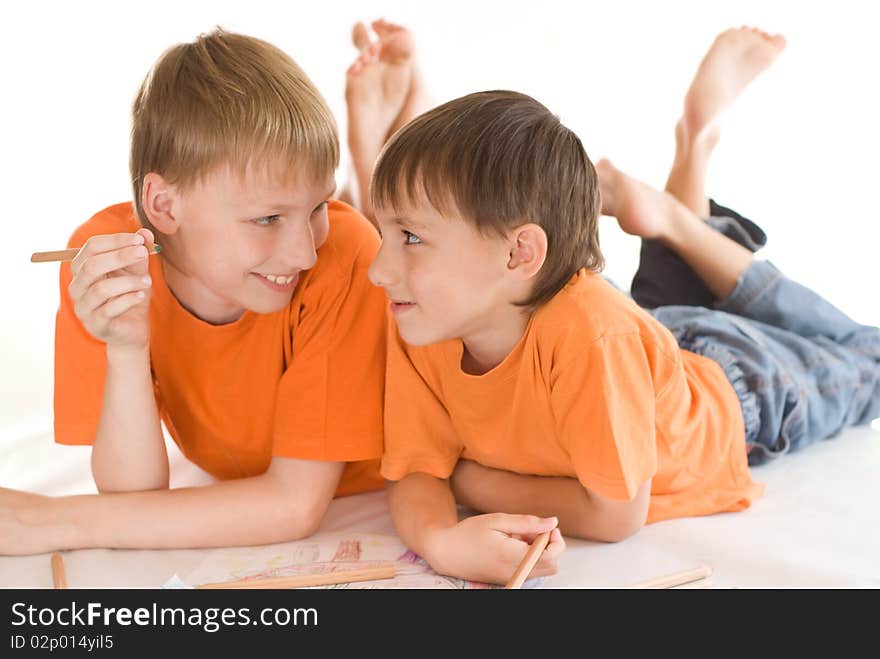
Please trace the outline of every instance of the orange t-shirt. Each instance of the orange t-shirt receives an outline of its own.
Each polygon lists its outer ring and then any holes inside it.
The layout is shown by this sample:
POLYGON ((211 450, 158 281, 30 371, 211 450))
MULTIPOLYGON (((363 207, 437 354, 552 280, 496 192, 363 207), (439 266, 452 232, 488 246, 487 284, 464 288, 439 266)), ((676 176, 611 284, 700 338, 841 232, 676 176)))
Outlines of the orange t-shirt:
MULTIPOLYGON (((218 479, 251 477, 265 472, 273 456, 301 459, 348 462, 336 493, 340 496, 384 486, 378 470, 382 449, 382 406, 384 382, 387 304, 384 292, 370 284, 366 271, 378 249, 379 235, 365 219, 349 206, 332 200, 329 207, 329 236, 318 252, 317 263, 302 277, 287 308, 266 315, 247 311, 235 322, 217 326, 204 322, 184 309, 166 286, 160 257, 149 257, 153 288, 150 302, 151 366, 157 404, 162 421, 184 455, 218 479)), ((55 440, 64 444, 92 444, 101 412, 106 364, 105 344, 90 335, 75 315, 67 289, 72 276, 69 263, 61 265, 60 298, 55 331, 55 440)), ((68 246, 80 247, 93 235, 135 231, 140 227, 128 202, 101 211, 74 232, 68 246)))
POLYGON ((525 333, 513 351, 495 369, 476 377, 461 370, 462 342, 458 339, 420 347, 405 345, 394 328, 390 330, 386 381, 385 440, 382 475, 393 481, 413 472, 424 472, 439 478, 449 478, 458 459, 470 459, 485 466, 524 474, 573 477, 588 489, 615 500, 631 500, 641 484, 652 478, 648 522, 677 517, 741 510, 762 494, 764 487, 751 481, 747 463, 742 413, 738 398, 719 365, 707 358, 680 349, 671 333, 650 315, 595 274, 582 270, 549 302, 532 315, 525 333))

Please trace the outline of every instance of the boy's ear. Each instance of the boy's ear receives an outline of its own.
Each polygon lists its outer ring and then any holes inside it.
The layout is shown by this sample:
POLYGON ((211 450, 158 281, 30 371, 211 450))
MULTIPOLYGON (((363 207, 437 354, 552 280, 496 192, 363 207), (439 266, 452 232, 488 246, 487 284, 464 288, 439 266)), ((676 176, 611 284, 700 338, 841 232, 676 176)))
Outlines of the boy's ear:
POLYGON ((547 253, 547 237, 543 228, 536 224, 531 223, 515 228, 509 235, 509 258, 506 267, 522 279, 528 279, 534 276, 539 271, 546 259, 547 253))
POLYGON ((169 235, 176 233, 179 227, 179 222, 174 212, 174 203, 177 193, 176 187, 167 182, 162 176, 154 172, 150 172, 145 176, 142 191, 142 205, 148 220, 157 230, 164 234, 169 235))

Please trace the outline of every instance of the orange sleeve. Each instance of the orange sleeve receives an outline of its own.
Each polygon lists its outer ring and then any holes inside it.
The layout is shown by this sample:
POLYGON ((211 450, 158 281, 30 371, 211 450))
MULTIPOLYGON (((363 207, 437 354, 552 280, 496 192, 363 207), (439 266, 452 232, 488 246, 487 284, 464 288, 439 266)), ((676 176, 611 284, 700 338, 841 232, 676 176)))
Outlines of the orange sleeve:
POLYGON ((382 453, 382 414, 385 368, 386 298, 383 290, 372 285, 368 278, 367 270, 378 247, 379 237, 363 218, 339 229, 356 231, 357 253, 346 269, 327 271, 322 282, 315 282, 303 294, 299 321, 292 333, 293 354, 279 384, 273 439, 273 456, 326 461, 355 461, 379 458, 382 453))
POLYGON ((600 338, 587 348, 585 356, 569 362, 566 369, 560 373, 552 389, 551 398, 561 442, 570 455, 577 478, 584 487, 610 499, 631 501, 640 486, 656 474, 657 456, 655 425, 655 393, 650 359, 638 334, 632 333, 600 338))
MULTIPOLYGON (((62 444, 79 445, 91 445, 94 440, 101 412, 106 368, 106 357, 105 344, 89 334, 75 315, 68 289, 72 276, 70 263, 61 263, 60 276, 60 304, 56 315, 54 365, 54 423, 55 441, 62 444)), ((81 240, 78 246, 72 238, 68 247, 81 246, 81 240)))
MULTIPOLYGON (((445 407, 414 363, 404 343, 395 330, 393 326, 389 331, 385 410, 385 449, 381 466, 381 475, 388 480, 398 480, 413 472, 423 472, 442 479, 448 478, 454 469, 463 448, 445 407)), ((431 367, 422 359, 419 364, 425 372, 431 367)))

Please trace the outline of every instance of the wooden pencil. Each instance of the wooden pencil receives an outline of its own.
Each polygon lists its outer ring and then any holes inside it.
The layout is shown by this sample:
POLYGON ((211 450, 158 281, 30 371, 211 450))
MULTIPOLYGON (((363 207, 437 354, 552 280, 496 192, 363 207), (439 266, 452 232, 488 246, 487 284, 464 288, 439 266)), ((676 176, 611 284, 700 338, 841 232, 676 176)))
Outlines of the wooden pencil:
POLYGON ((530 546, 521 562, 506 585, 505 589, 519 589, 527 578, 549 541, 551 531, 547 531, 537 536, 530 546))
POLYGON ((395 565, 384 566, 343 571, 326 572, 311 574, 274 577, 255 579, 245 579, 225 582, 207 583, 195 586, 196 589, 287 589, 387 579, 393 578, 396 573, 395 565))
MULTIPOLYGON (((36 252, 31 255, 31 262, 46 262, 69 261, 75 258, 80 248, 71 248, 71 249, 52 251, 36 252)), ((161 252, 161 246, 155 243, 147 249, 149 254, 157 254, 161 252)))
POLYGON ((57 589, 67 589, 67 584, 63 559, 61 554, 57 552, 54 552, 51 557, 51 564, 54 588, 57 589))
POLYGON ((671 588, 704 579, 710 576, 713 571, 711 567, 707 566, 698 567, 642 582, 628 586, 628 588, 641 589, 660 589, 671 588))

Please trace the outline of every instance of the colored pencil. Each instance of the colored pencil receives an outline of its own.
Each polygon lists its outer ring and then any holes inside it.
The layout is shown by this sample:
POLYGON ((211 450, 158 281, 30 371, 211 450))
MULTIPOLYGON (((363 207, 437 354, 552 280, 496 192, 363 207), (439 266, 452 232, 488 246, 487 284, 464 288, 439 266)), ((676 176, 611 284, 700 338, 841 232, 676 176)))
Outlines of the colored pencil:
POLYGON ((638 589, 660 589, 671 588, 703 579, 709 577, 713 571, 708 565, 695 568, 634 584, 627 587, 638 589))
POLYGON ((54 589, 67 589, 67 584, 63 559, 61 554, 57 552, 54 552, 51 557, 51 565, 53 578, 54 589))
MULTIPOLYGON (((53 251, 36 252, 31 255, 31 262, 46 262, 69 261, 75 257, 81 248, 74 248, 70 249, 53 251)), ((157 254, 161 252, 161 246, 158 244, 154 244, 149 248, 149 254, 157 254)))
POLYGON ((521 562, 506 585, 505 589, 519 589, 527 578, 549 541, 551 531, 547 531, 537 536, 530 546, 521 562))
POLYGON ((284 576, 200 584, 194 587, 198 589, 284 589, 339 584, 375 580, 390 579, 395 576, 396 571, 394 565, 344 571, 324 572, 312 574, 284 576))

